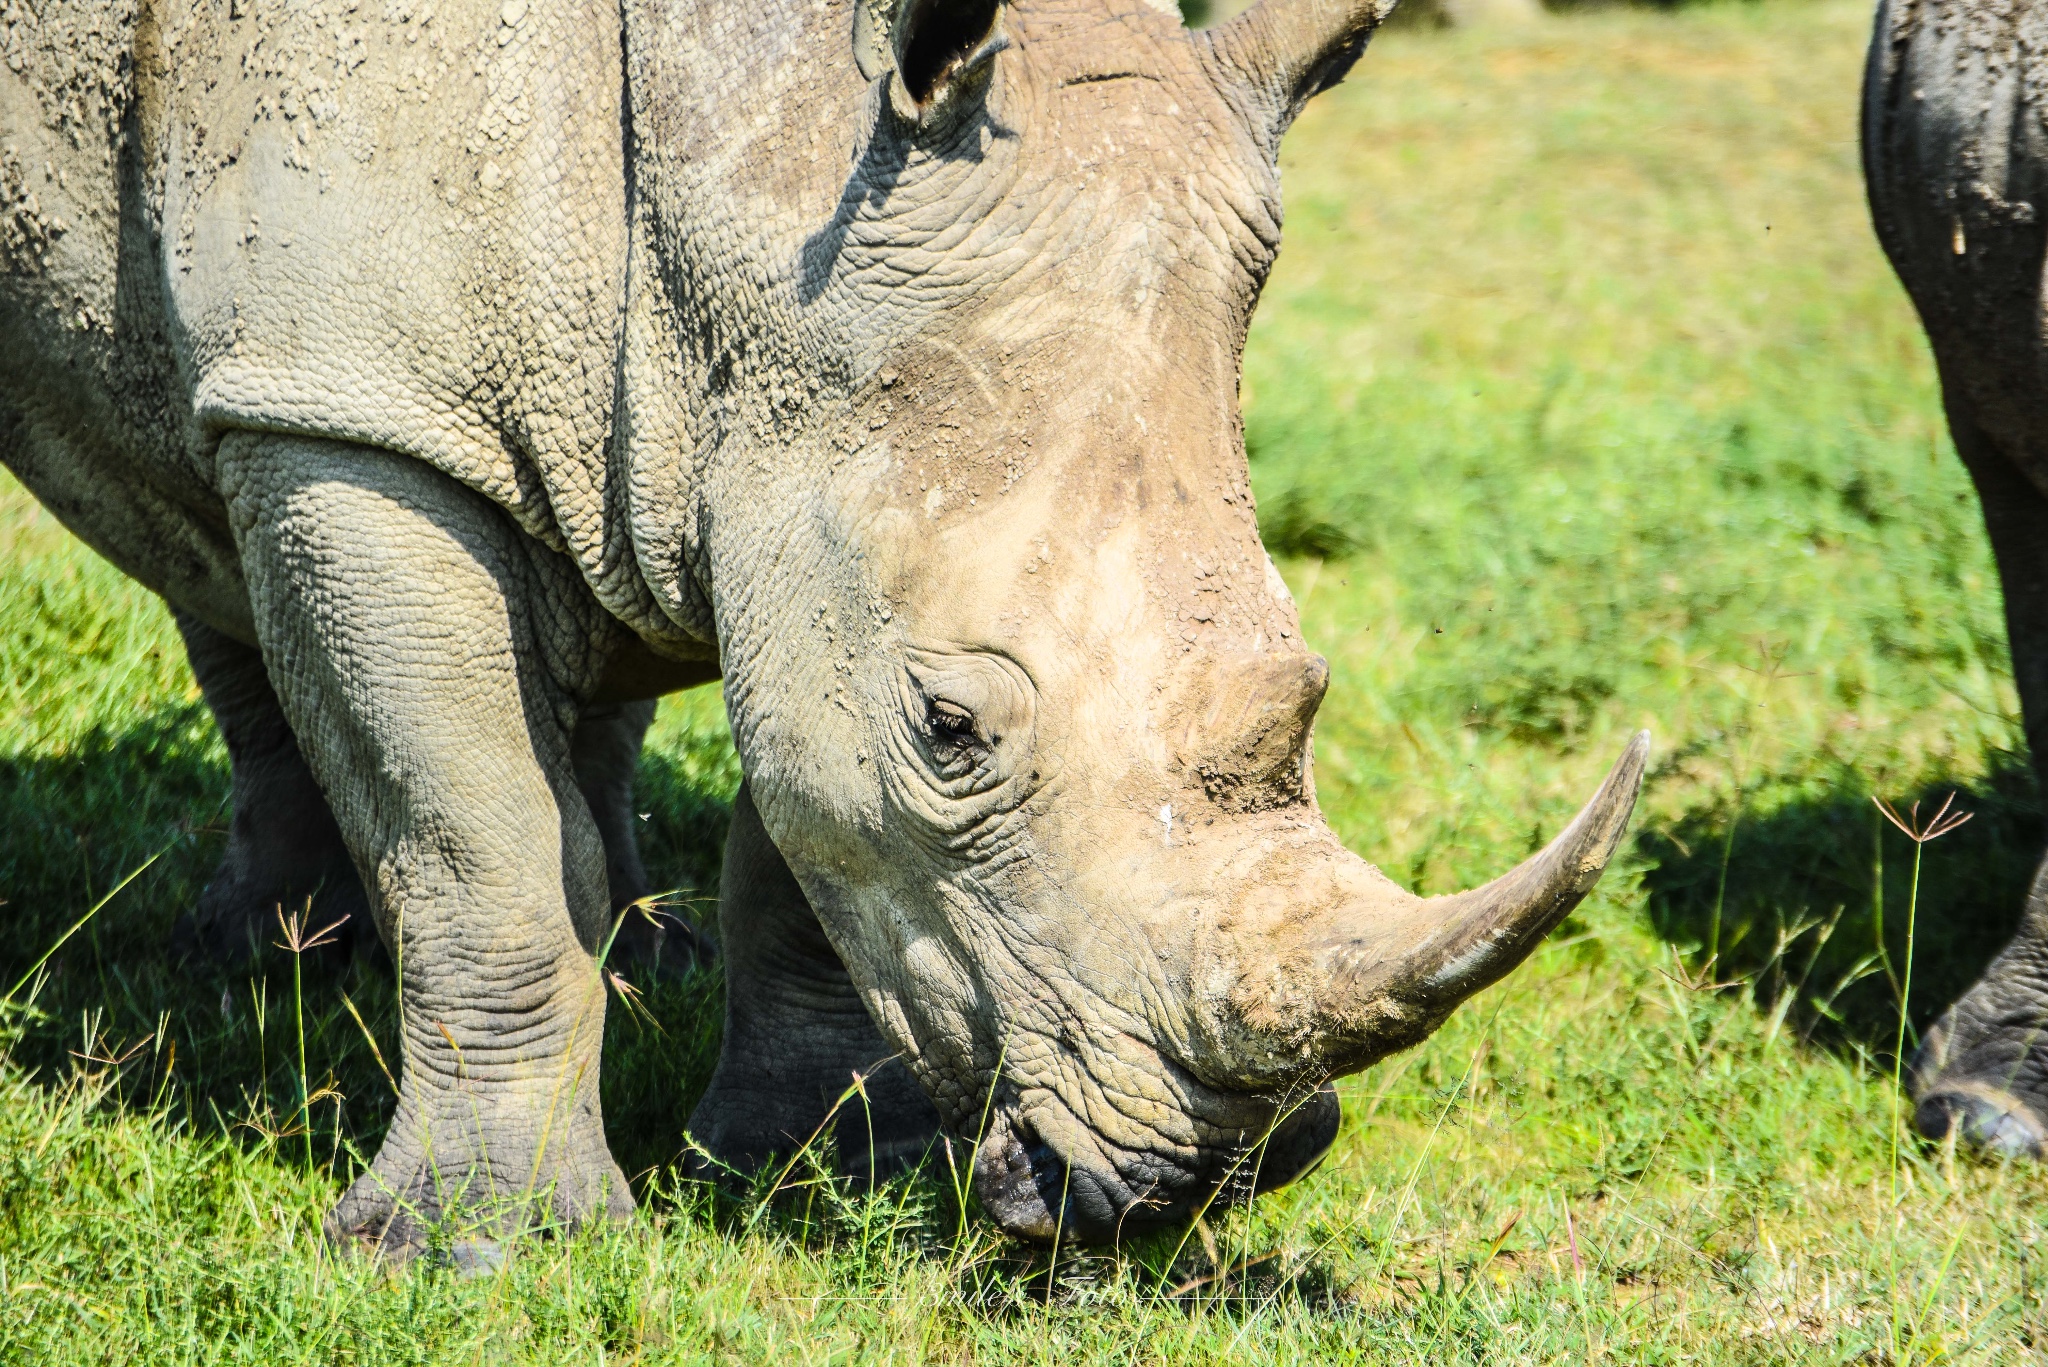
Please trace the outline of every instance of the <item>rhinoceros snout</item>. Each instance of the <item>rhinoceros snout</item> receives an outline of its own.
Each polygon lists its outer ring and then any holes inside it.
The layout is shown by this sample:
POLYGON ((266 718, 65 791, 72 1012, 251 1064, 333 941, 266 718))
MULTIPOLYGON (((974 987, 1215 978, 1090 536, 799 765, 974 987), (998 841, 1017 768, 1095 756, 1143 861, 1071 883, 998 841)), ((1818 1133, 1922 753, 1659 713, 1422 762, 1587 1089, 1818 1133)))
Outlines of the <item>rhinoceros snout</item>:
POLYGON ((1120 1163, 1107 1172, 1096 1162, 1071 1163, 1025 1119, 1014 1115, 996 1116, 975 1163, 975 1192, 985 1211, 1010 1234, 1036 1242, 1108 1243, 1286 1186, 1318 1166, 1334 1142, 1342 1115, 1334 1089, 1326 1085, 1281 1118, 1261 1143, 1223 1146, 1205 1155, 1196 1169, 1160 1174, 1155 1159, 1141 1157, 1131 1166, 1142 1175, 1126 1176, 1120 1163))
POLYGON ((1307 1102, 1275 1128, 1273 1135, 1267 1141, 1256 1168, 1254 1195, 1276 1190, 1308 1175, 1319 1166, 1335 1142, 1341 1119, 1341 1109, 1334 1087, 1326 1084, 1310 1097, 1307 1102))

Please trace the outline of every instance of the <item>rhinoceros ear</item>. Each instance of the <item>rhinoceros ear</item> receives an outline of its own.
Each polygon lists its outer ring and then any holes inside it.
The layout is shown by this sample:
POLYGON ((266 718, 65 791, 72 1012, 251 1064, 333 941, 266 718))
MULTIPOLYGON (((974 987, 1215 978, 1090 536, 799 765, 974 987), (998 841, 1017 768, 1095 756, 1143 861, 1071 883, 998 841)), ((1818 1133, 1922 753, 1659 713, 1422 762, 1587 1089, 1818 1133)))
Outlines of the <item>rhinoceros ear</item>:
POLYGON ((890 74, 891 98, 905 113, 916 117, 944 100, 950 90, 1000 48, 999 22, 1002 0, 854 0, 853 44, 855 60, 864 78, 871 80, 890 74))
POLYGON ((1393 11, 1395 0, 1261 0, 1257 5, 1204 35, 1217 62, 1245 92, 1275 143, 1310 98, 1340 82, 1361 54, 1374 30, 1393 11))
POLYGON ((891 36, 897 0, 854 0, 853 44, 855 59, 863 79, 871 81, 893 70, 896 64, 891 36))

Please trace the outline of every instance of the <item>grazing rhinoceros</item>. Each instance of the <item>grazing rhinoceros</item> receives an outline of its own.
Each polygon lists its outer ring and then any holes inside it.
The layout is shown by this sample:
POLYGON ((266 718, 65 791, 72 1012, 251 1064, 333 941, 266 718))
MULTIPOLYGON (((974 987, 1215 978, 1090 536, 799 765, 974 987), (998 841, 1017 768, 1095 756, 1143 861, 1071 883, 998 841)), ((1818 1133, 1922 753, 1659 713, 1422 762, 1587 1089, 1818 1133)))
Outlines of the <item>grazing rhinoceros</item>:
MULTIPOLYGON (((1954 443, 1977 488, 2003 588, 2012 663, 2034 767, 2048 786, 2048 298, 2044 298, 2044 248, 2048 248, 2048 5, 2005 0, 1887 0, 1880 4, 1865 79, 1862 147, 1877 235, 1919 311, 1933 347, 1954 443)), ((2011 1154, 2040 1155, 2048 1145, 2048 863, 2043 863, 2012 941, 1924 1039, 1912 1065, 1916 1125, 1924 1134, 2011 1154)))
POLYGON ((745 1168, 810 1136, 855 1071, 903 1059, 865 1084, 873 1114, 840 1134, 855 1164, 921 1153, 940 1125, 966 1142, 981 1204, 1019 1235, 1100 1240, 1285 1183, 1318 1161, 1338 1121, 1328 1081, 1425 1038, 1459 1002, 1514 967, 1595 881, 1624 827, 1642 771, 1640 737, 1578 820, 1523 867, 1472 893, 1422 900, 1339 846, 1314 804, 1307 741, 1327 677, 1256 534, 1236 402, 1241 345, 1280 235, 1276 143, 1305 100, 1346 73, 1380 17, 1366 0, 1273 0, 1205 34, 1148 0, 603 0, 152 0, 8 7, 0 103, 0 453, 69 527, 177 606, 236 763, 237 835, 218 901, 261 906, 293 871, 266 855, 332 818, 401 975, 403 1093, 381 1153, 328 1217, 329 1233, 409 1252, 440 1214, 541 1195, 566 1222, 631 1204, 597 1108, 603 993, 592 955, 610 925, 605 825, 654 695, 720 676, 746 781, 736 801, 719 913, 729 1005, 723 1057, 691 1127, 713 1159, 745 1168))

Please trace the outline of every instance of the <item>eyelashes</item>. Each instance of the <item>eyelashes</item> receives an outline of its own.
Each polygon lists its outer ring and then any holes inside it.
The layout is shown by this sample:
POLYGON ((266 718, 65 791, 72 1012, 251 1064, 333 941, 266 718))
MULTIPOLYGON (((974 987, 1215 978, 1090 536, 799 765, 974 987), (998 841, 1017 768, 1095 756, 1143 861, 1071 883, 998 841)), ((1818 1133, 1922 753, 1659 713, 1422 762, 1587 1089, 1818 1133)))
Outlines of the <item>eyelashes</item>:
POLYGON ((942 699, 932 699, 927 705, 926 726, 932 760, 941 776, 950 779, 962 777, 980 766, 993 749, 994 739, 981 736, 974 712, 956 703, 942 699))
POLYGON ((927 727, 937 737, 948 738, 961 742, 971 742, 978 739, 975 718, 968 709, 946 700, 932 700, 928 706, 927 727))

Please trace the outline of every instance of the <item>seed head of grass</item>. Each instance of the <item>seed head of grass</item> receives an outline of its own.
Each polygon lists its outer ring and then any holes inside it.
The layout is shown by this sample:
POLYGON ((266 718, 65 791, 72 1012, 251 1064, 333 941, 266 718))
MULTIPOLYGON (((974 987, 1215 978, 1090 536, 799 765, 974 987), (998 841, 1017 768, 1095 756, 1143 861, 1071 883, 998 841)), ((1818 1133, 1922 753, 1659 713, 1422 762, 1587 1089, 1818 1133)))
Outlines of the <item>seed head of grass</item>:
POLYGON ((1955 830, 1970 820, 1975 813, 1968 811, 1950 811, 1957 795, 1951 792, 1923 826, 1920 820, 1920 802, 1914 801, 1903 818, 1893 805, 1880 797, 1873 797, 1873 801, 1887 819, 1917 845, 1923 845, 1955 830))

